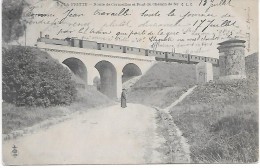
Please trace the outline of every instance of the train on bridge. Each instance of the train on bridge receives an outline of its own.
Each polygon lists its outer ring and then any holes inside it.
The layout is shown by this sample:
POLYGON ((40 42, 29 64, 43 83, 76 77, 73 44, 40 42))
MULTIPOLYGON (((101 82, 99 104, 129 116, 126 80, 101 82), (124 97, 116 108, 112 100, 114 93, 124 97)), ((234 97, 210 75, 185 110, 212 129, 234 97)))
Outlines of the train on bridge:
POLYGON ((196 64, 200 62, 207 62, 212 63, 213 66, 218 66, 219 64, 219 60, 215 58, 199 56, 198 55, 186 54, 171 52, 158 51, 140 48, 125 46, 112 44, 102 43, 98 43, 94 41, 84 40, 79 39, 75 38, 67 38, 63 39, 49 38, 49 35, 45 35, 43 38, 41 34, 40 38, 38 38, 38 42, 43 42, 47 44, 59 45, 66 46, 83 48, 90 49, 101 50, 115 52, 125 53, 138 55, 147 56, 154 56, 157 61, 176 62, 190 64, 196 64))

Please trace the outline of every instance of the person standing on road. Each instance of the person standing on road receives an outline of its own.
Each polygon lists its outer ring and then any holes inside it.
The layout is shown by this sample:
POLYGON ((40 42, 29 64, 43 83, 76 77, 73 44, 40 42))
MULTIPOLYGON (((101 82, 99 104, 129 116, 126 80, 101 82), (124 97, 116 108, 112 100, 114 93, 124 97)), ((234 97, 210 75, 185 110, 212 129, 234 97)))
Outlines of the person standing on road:
POLYGON ((124 89, 122 90, 121 99, 121 106, 122 108, 126 108, 127 107, 126 102, 126 89, 124 89))

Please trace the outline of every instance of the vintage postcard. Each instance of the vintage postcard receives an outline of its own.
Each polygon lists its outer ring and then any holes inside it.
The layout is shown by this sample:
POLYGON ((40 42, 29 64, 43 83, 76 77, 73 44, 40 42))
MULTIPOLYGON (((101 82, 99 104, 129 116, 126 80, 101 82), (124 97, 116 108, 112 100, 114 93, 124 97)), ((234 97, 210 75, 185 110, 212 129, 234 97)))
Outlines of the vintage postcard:
POLYGON ((80 0, 2 0, 2 159, 3 165, 105 164, 146 164, 191 163, 255 163, 259 162, 258 79, 258 0, 80 0))

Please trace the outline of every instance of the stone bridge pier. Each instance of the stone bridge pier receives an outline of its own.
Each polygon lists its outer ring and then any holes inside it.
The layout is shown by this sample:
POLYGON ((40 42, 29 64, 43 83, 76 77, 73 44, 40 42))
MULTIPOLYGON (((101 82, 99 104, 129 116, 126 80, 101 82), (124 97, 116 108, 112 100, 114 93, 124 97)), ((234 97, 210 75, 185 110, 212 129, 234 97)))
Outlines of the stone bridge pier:
POLYGON ((122 90, 122 86, 123 80, 127 80, 134 76, 138 76, 144 74, 155 62, 155 57, 147 56, 136 55, 124 53, 119 53, 107 51, 87 49, 85 48, 80 48, 65 46, 47 44, 42 42, 38 42, 37 47, 49 53, 53 58, 58 60, 62 64, 70 69, 73 74, 75 79, 86 85, 94 85, 97 81, 99 84, 98 90, 104 94, 111 98, 120 98, 122 90))

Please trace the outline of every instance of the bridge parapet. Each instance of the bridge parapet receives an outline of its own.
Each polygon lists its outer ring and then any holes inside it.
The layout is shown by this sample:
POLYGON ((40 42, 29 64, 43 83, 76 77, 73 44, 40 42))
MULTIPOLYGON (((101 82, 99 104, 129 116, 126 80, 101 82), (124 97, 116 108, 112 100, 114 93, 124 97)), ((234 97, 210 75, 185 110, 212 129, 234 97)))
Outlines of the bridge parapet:
POLYGON ((107 57, 121 59, 126 59, 140 61, 152 62, 155 61, 155 56, 148 56, 150 57, 138 55, 126 53, 121 53, 110 51, 97 50, 93 49, 81 48, 77 48, 68 46, 58 45, 47 44, 43 42, 38 42, 37 45, 37 47, 43 49, 47 51, 54 51, 64 53, 76 54, 85 55, 90 55, 102 57, 107 57))

